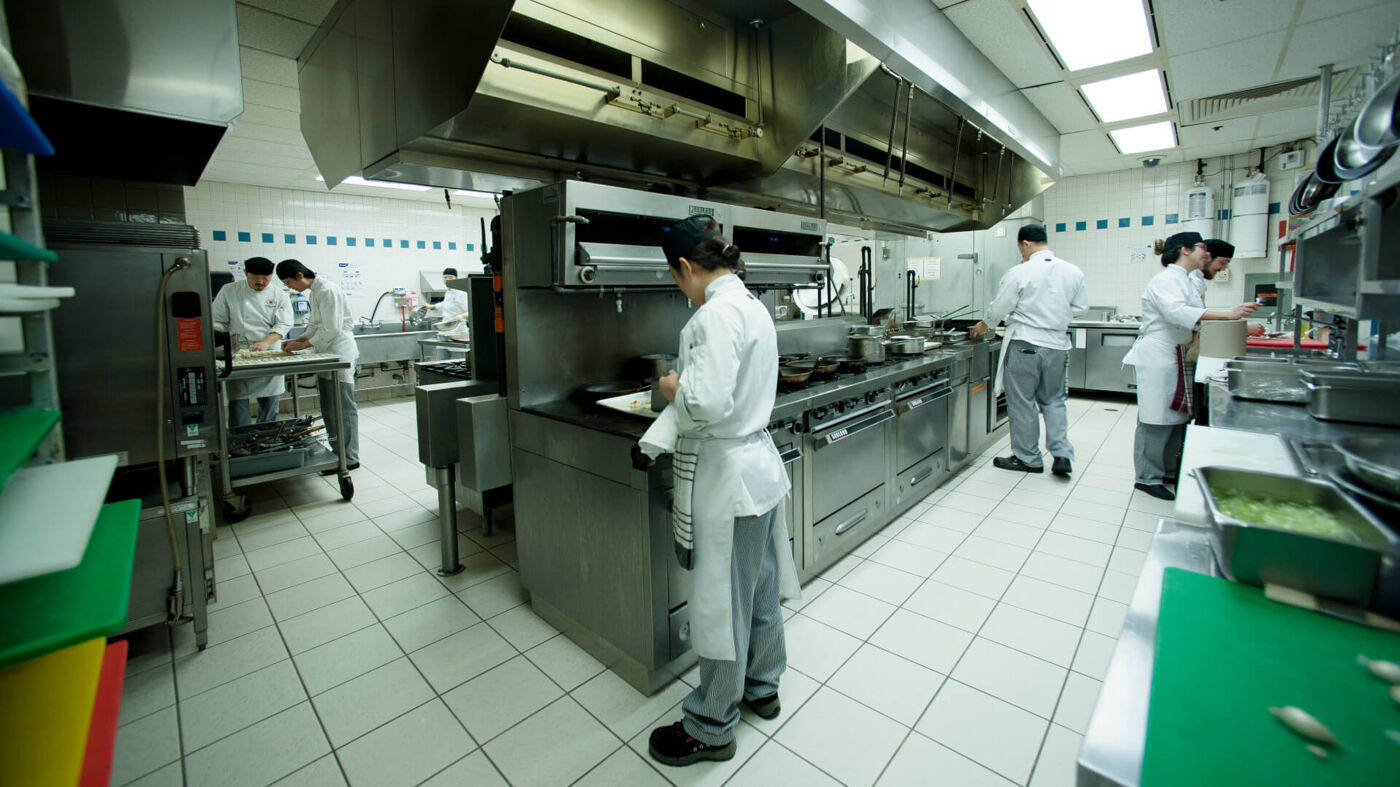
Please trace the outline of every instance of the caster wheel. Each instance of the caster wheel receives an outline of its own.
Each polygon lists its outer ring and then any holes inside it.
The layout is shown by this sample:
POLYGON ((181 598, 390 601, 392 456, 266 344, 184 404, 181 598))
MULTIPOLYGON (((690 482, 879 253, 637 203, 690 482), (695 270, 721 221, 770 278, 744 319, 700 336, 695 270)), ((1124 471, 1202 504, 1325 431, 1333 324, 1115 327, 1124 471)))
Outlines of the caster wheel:
POLYGON ((354 488, 352 480, 349 476, 342 476, 339 480, 340 493, 343 499, 347 501, 352 500, 354 493, 354 488))
POLYGON ((223 514, 226 521, 230 524, 234 524, 242 521, 248 518, 252 512, 252 505, 246 505, 241 508, 235 508, 232 504, 225 502, 223 505, 223 514))

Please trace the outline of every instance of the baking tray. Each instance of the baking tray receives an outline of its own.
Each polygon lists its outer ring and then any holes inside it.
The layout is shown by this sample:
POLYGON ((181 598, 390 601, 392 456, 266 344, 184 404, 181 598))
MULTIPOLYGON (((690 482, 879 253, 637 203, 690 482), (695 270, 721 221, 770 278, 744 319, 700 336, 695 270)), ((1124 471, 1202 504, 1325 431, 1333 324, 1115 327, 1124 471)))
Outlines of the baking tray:
POLYGON ((1256 586, 1272 583, 1366 607, 1370 605, 1382 563, 1394 563, 1400 557, 1395 536, 1371 514, 1327 481, 1221 467, 1200 467, 1194 471, 1206 505, 1216 553, 1224 574, 1232 580, 1256 586), (1278 501, 1320 505, 1341 515, 1346 525, 1363 540, 1352 542, 1271 526, 1267 523, 1241 521, 1223 513, 1216 504, 1212 488, 1227 488, 1263 496, 1278 501))

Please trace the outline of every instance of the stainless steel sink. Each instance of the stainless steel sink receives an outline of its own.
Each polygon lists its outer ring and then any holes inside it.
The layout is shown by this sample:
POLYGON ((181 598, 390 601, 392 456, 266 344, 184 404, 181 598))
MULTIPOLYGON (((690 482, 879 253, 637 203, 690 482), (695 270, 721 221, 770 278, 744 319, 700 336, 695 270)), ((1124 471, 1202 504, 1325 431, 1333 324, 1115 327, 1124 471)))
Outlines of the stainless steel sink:
POLYGON ((355 337, 359 352, 358 364, 364 365, 409 360, 418 360, 420 356, 419 340, 435 338, 436 332, 431 330, 406 332, 396 330, 392 332, 357 333, 355 337))

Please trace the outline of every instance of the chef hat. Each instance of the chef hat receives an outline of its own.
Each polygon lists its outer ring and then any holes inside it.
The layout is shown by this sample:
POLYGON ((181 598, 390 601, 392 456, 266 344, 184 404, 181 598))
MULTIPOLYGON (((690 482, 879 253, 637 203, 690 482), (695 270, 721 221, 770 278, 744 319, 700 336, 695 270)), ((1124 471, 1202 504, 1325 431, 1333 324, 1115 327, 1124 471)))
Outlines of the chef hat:
POLYGON ((450 275, 455 277, 458 276, 458 270, 454 267, 446 267, 442 272, 443 276, 450 275))
POLYGON ((1205 241, 1208 250, 1213 258, 1232 258, 1235 253, 1235 246, 1221 239, 1209 239, 1205 241))
POLYGON ((722 234, 717 230, 707 230, 706 228, 714 219, 709 215, 694 215, 678 221, 662 229, 661 245, 670 265, 674 267, 678 266, 680 257, 688 254, 703 242, 722 234))
POLYGON ((246 259, 243 266, 246 273, 257 275, 271 275, 274 271, 274 264, 271 260, 264 257, 257 256, 246 259))
POLYGON ((1205 241, 1199 232, 1188 231, 1174 234, 1167 238, 1164 245, 1163 256, 1170 255, 1173 251, 1184 247, 1189 248, 1205 241))

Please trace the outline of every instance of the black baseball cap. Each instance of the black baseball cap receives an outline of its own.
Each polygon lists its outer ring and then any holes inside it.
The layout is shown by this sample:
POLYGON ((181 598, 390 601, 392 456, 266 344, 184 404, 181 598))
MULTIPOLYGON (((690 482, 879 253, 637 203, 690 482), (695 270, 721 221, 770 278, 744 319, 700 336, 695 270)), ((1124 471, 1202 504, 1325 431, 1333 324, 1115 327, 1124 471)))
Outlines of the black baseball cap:
POLYGON ((662 229, 661 245, 670 265, 678 266, 680 257, 689 253, 703 242, 722 234, 717 230, 706 230, 705 228, 714 219, 707 215, 695 215, 680 220, 662 229))
POLYGON ((1176 249, 1185 247, 1189 248, 1201 243, 1205 242, 1200 233, 1192 231, 1187 231, 1174 234, 1168 237, 1165 242, 1164 246, 1163 255, 1167 254, 1176 249))
POLYGON ((269 259, 259 256, 250 258, 245 261, 243 266, 246 273, 257 275, 271 275, 274 271, 274 263, 269 259))
POLYGON ((1235 253, 1235 246, 1221 239, 1209 239, 1205 241, 1207 249, 1213 258, 1232 258, 1235 253))

